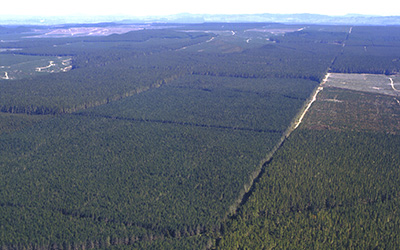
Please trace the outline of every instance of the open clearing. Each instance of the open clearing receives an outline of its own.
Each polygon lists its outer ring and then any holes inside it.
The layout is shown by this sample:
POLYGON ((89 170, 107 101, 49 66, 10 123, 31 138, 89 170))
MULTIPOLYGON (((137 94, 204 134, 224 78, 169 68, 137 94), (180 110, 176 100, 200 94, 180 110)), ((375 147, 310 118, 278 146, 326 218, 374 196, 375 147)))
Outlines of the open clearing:
POLYGON ((353 74, 335 73, 331 73, 326 83, 326 87, 334 87, 347 89, 366 92, 377 93, 387 95, 396 96, 396 97, 400 96, 400 92, 398 90, 400 87, 400 76, 398 75, 390 76, 386 75, 366 74, 353 74))
POLYGON ((141 30, 145 28, 149 28, 149 25, 118 25, 120 26, 98 27, 80 27, 62 28, 58 28, 38 29, 34 30, 35 35, 26 37, 33 38, 53 38, 72 37, 95 36, 107 36, 113 34, 121 34, 133 31, 141 30))

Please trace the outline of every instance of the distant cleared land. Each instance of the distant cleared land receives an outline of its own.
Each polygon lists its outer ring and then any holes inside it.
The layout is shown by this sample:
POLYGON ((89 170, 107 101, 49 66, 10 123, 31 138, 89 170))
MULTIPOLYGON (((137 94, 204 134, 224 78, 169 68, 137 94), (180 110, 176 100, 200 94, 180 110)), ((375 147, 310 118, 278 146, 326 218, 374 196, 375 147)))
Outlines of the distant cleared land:
POLYGON ((80 27, 58 28, 44 28, 46 29, 40 28, 34 30, 34 35, 27 36, 30 38, 54 38, 73 37, 96 36, 107 36, 113 34, 121 34, 126 33, 132 31, 142 30, 145 28, 150 28, 150 25, 142 24, 144 25, 124 25, 100 27, 80 27))

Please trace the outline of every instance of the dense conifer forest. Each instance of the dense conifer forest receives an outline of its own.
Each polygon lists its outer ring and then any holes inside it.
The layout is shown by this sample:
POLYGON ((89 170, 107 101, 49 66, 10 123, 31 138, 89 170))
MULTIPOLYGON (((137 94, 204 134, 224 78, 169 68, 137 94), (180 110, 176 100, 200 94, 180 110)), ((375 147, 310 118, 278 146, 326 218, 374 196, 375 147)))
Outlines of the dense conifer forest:
POLYGON ((379 133, 344 132, 307 130, 303 129, 294 132, 274 156, 272 162, 265 167, 265 172, 255 186, 249 199, 228 222, 223 237, 218 243, 218 249, 263 249, 267 248, 294 249, 397 249, 400 244, 399 195, 399 136, 379 133))
POLYGON ((397 135, 351 131, 338 132, 307 129, 296 130, 270 160, 271 155, 286 136, 296 117, 328 71, 394 74, 399 70, 398 33, 395 27, 300 26, 269 23, 241 24, 207 23, 203 24, 152 25, 145 29, 106 36, 58 37, 36 37, 31 34, 36 27, 4 27, 0 29, 0 55, 7 59, 1 69, 0 92, 0 246, 4 249, 162 249, 259 248, 268 247, 293 248, 315 246, 336 248, 358 246, 389 248, 398 244, 399 219, 395 207, 398 200, 398 175, 396 168, 400 161, 395 153, 399 144, 397 135), (34 69, 54 67, 56 57, 66 69, 53 73, 34 69), (337 227, 341 228, 334 237, 329 233, 337 227), (364 58, 373 58, 371 65, 364 58), (50 61, 42 66, 42 59, 50 61))
MULTIPOLYGON (((347 89, 351 81, 343 80, 341 88, 321 85, 323 89, 299 128, 295 130, 273 156, 272 160, 265 165, 255 184, 246 196, 248 198, 226 222, 216 243, 215 249, 396 249, 400 247, 399 193, 399 158, 400 132, 398 94, 395 87, 392 95, 383 95, 378 93, 381 88, 375 87, 375 93, 367 89, 373 82, 365 82, 365 90, 356 91, 347 89)), ((392 34, 383 32, 391 29, 368 27, 354 27, 347 40, 354 52, 359 43, 363 46, 371 41, 385 53, 363 51, 346 64, 342 64, 344 58, 350 59, 345 47, 332 66, 333 71, 338 70, 338 65, 346 66, 339 72, 345 73, 349 68, 351 72, 368 73, 389 73, 398 72, 396 47, 399 43, 395 27, 392 34), (375 63, 360 64, 360 57, 370 57, 375 63), (383 45, 390 41, 390 46, 383 45)))

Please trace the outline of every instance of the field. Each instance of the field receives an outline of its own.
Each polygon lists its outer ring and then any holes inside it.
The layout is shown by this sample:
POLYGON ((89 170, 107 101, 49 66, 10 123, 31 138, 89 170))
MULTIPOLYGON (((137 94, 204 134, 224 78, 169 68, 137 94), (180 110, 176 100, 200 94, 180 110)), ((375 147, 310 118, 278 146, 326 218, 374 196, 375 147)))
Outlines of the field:
MULTIPOLYGON (((377 245, 388 247, 397 244, 398 213, 388 206, 396 206, 398 171, 391 164, 397 164, 399 117, 397 90, 398 76, 392 75, 379 76, 379 83, 369 75, 371 90, 388 91, 389 95, 365 92, 357 77, 344 85, 338 74, 332 74, 298 128, 285 140, 306 104, 329 70, 337 71, 348 58, 345 49, 351 44, 357 47, 366 31, 364 27, 287 25, 267 23, 205 23, 201 24, 147 24, 125 27, 135 29, 125 32, 120 25, 100 24, 94 27, 74 25, 51 27, 8 27, 0 29, 0 45, 4 75, 0 82, 0 245, 4 249, 189 249, 232 248, 240 237, 254 239, 259 236, 255 229, 266 235, 259 224, 250 231, 235 229, 235 219, 256 216, 274 221, 274 245, 284 248, 289 245, 278 241, 288 227, 280 227, 279 220, 293 224, 293 217, 299 219, 291 228, 296 229, 305 225, 303 216, 321 216, 331 208, 341 209, 337 214, 350 213, 343 223, 347 225, 371 215, 361 209, 377 206, 386 210, 374 225, 385 233, 376 235, 370 230, 366 241, 356 240, 363 246, 371 246, 372 242, 383 239, 388 243, 377 245), (326 169, 341 154, 337 171, 326 169), (250 214, 241 213, 250 207, 257 209, 260 204, 267 206, 250 214), (367 183, 363 180, 375 175, 380 176, 367 183), (343 89, 340 85, 355 86, 353 90, 343 89), (299 171, 288 167, 298 163, 299 171), (344 145, 357 145, 346 151, 344 145), (391 232, 382 229, 386 226, 394 228, 391 232), (290 173, 307 173, 305 177, 290 173), (263 184, 272 189, 266 193, 263 184), (371 185, 380 187, 371 192, 371 185), (323 145, 332 142, 326 150, 323 145), (236 231, 234 238, 229 234, 236 231)), ((373 68, 381 72, 394 70, 395 64, 384 61, 400 55, 392 54, 373 68)), ((380 35, 390 35, 398 27, 386 27, 380 35)), ((346 237, 335 246, 350 246, 346 237)), ((250 243, 270 247, 261 240, 250 243)), ((356 60, 345 65, 346 69, 357 64, 356 60)))

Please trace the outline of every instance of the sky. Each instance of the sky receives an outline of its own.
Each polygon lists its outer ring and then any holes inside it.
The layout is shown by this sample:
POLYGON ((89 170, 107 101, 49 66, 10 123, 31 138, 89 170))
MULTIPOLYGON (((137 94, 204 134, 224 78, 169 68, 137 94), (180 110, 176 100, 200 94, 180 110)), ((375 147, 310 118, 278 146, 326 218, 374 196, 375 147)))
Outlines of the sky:
POLYGON ((382 16, 396 15, 400 16, 400 1, 396 0, 364 1, 356 0, 338 0, 332 1, 310 0, 211 0, 202 0, 198 1, 182 0, 107 0, 67 0, 63 1, 45 0, 34 1, 30 0, 8 0, 1 3, 0 11, 0 15, 45 16, 61 16, 80 15, 84 16, 103 15, 155 16, 156 15, 167 15, 183 13, 200 14, 250 14, 273 13, 285 14, 302 13, 322 14, 329 15, 361 14, 374 15, 384 15, 382 16))

